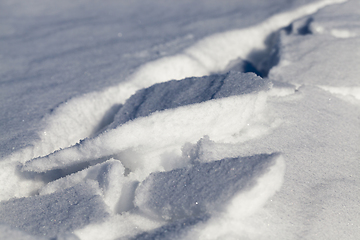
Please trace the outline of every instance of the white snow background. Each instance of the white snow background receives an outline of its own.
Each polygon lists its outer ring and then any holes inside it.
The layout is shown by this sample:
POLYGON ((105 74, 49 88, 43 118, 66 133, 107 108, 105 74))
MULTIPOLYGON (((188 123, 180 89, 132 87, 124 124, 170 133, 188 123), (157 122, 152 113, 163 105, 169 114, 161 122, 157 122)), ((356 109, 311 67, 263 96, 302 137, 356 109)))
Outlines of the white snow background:
POLYGON ((0 239, 253 239, 358 239, 360 235, 360 76, 360 0, 257 0, 253 1, 235 0, 154 0, 150 1, 130 0, 87 1, 1 0, 0 8, 0 239))

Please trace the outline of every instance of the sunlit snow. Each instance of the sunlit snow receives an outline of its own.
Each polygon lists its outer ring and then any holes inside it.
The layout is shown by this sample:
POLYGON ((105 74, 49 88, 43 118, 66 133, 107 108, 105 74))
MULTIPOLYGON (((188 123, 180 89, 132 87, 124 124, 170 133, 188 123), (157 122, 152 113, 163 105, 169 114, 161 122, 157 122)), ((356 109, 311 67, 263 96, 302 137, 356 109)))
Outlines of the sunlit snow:
POLYGON ((360 1, 354 0, 196 1, 192 0, 176 1, 67 1, 51 2, 43 0, 17 1, 4 0, 0 4, 0 176, 0 239, 200 239, 327 239, 357 239, 360 234, 360 179, 358 173, 360 166, 360 1))

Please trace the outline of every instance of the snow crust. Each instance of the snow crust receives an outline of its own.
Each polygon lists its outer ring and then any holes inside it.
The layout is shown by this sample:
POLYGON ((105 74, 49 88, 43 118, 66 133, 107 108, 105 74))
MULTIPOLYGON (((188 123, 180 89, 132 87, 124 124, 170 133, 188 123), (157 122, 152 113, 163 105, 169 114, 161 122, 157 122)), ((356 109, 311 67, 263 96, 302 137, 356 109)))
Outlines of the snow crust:
POLYGON ((238 158, 226 159, 205 163, 195 163, 192 167, 188 168, 177 169, 167 172, 163 172, 152 174, 140 184, 136 191, 134 204, 143 212, 154 217, 159 217, 168 220, 175 220, 193 216, 200 216, 212 213, 222 207, 223 204, 235 197, 234 194, 245 190, 252 187, 252 180, 262 174, 272 163, 274 155, 260 155, 247 158, 238 158), (186 196, 183 192, 187 192, 186 196))
MULTIPOLYGON (((172 49, 172 54, 160 53, 156 57, 145 51, 128 54, 127 58, 141 58, 141 63, 123 66, 125 81, 101 88, 93 87, 93 92, 75 94, 65 102, 57 101, 57 105, 50 113, 42 115, 41 128, 33 127, 39 136, 19 150, 7 150, 0 162, 0 239, 264 239, 356 239, 359 234, 359 167, 360 121, 359 68, 360 58, 359 25, 360 1, 324 0, 320 1, 307 1, 286 11, 281 5, 272 15, 267 7, 260 11, 269 17, 237 29, 224 28, 200 39, 175 33, 176 40, 151 50, 172 49)), ((139 5, 129 2, 124 11, 139 5)), ((10 29, 5 29, 4 36, 14 34, 10 29)), ((176 22, 176 17, 169 12, 171 21, 176 22)), ((125 33, 120 32, 116 36, 123 39, 125 33)), ((134 30, 133 34, 141 36, 141 31, 134 30)), ((158 25, 149 21, 144 26, 158 25)), ((105 49, 112 52, 111 43, 105 49)), ((91 83, 101 84, 101 78, 91 83)), ((263 3, 250 3, 260 7, 263 3)), ((176 25, 172 22, 169 29, 176 25)))
POLYGON ((6 224, 17 228, 32 234, 40 236, 45 236, 51 238, 56 236, 61 233, 70 232, 77 228, 81 227, 94 222, 98 222, 105 218, 108 214, 100 197, 92 192, 92 189, 82 184, 80 184, 73 187, 62 190, 52 194, 41 196, 36 196, 25 198, 15 199, 2 203, 0 210, 1 221, 6 224))

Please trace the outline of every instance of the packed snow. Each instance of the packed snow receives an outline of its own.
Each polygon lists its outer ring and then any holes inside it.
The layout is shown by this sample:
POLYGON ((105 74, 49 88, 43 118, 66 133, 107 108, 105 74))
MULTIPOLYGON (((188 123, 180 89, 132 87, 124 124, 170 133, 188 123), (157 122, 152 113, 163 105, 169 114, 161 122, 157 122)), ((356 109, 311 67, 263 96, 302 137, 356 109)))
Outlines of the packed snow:
POLYGON ((207 239, 357 239, 360 234, 360 178, 358 173, 360 166, 360 1, 354 0, 201 1, 110 1, 103 3, 92 1, 64 1, 53 3, 43 0, 19 1, 0 2, 0 112, 0 239, 207 239))

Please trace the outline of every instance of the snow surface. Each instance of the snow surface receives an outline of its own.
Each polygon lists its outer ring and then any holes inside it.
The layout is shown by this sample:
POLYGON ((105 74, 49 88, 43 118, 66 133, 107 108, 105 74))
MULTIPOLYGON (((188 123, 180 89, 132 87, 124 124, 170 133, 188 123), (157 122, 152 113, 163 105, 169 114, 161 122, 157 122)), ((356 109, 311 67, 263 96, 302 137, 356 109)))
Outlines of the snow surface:
POLYGON ((356 0, 250 1, 109 1, 105 4, 96 1, 56 2, 32 0, 25 3, 16 0, 0 2, 0 77, 0 137, 1 164, 0 181, 0 239, 357 239, 360 234, 359 202, 360 136, 360 87, 359 83, 360 45, 360 2, 356 0))

